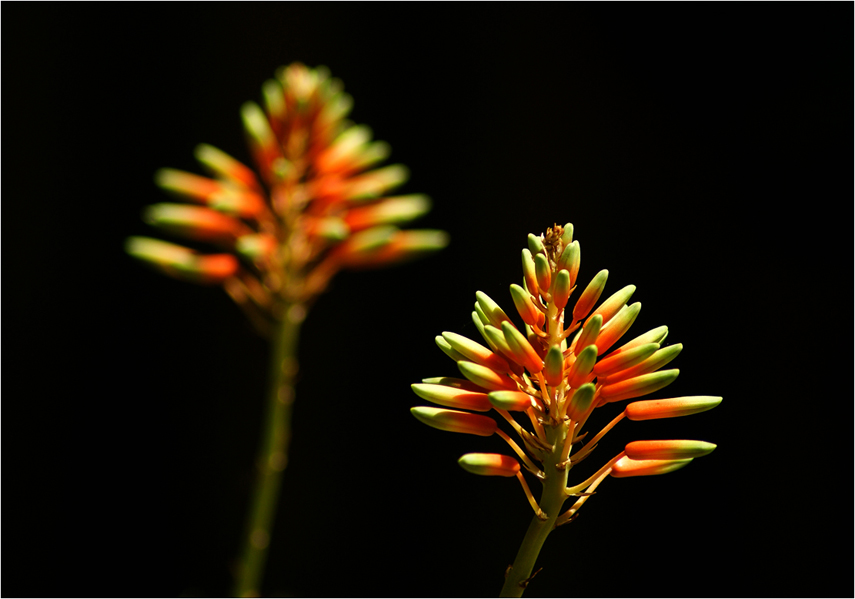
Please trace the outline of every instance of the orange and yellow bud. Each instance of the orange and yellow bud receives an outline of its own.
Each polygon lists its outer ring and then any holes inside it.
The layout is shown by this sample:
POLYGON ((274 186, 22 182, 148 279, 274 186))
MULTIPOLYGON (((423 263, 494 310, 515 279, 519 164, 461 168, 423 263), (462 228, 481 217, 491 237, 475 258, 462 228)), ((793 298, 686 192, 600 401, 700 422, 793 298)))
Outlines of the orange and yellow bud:
POLYGON ((459 458, 458 462, 463 469, 473 474, 485 476, 494 476, 513 477, 517 475, 521 468, 519 462, 515 459, 509 456, 498 454, 474 453, 466 454, 459 458))
POLYGON ((679 374, 678 368, 664 371, 646 374, 611 384, 604 384, 600 391, 600 398, 606 402, 614 402, 641 396, 654 392, 666 386, 675 380, 679 374))
POLYGON ((515 361, 526 368, 532 373, 539 373, 543 368, 543 362, 526 337, 521 333, 509 322, 502 322, 501 325, 502 332, 515 361))
MULTIPOLYGON (((586 318, 591 311, 601 295, 604 289, 608 276, 608 270, 601 270, 590 282, 579 298, 573 310, 573 320, 581 320, 586 318)), ((589 317, 588 322, 591 322, 589 317)))
POLYGON ((596 388, 593 383, 587 383, 578 388, 574 393, 567 408, 567 416, 573 420, 578 420, 583 417, 588 410, 595 396, 596 388))
POLYGON ((411 413, 421 422, 439 430, 483 436, 490 436, 494 434, 497 428, 496 422, 492 418, 471 413, 445 409, 419 406, 411 408, 411 413))
POLYGON ((531 396, 526 393, 519 391, 493 391, 488 396, 490 405, 498 409, 510 411, 524 411, 533 406, 533 401, 531 396))
POLYGON ((554 345, 550 347, 544 360, 544 367, 543 371, 545 379, 548 385, 555 387, 559 386, 564 381, 564 358, 563 353, 559 345, 554 345))
POLYGON ((633 460, 671 460, 701 457, 710 453, 718 446, 714 444, 695 440, 650 440, 646 441, 635 441, 626 445, 625 450, 626 456, 633 460))
POLYGON ((496 371, 505 372, 509 370, 509 365, 505 359, 497 355, 485 347, 461 335, 451 332, 443 332, 442 336, 449 345, 467 360, 480 364, 496 371))
POLYGON ((578 241, 574 241, 565 247, 560 257, 556 268, 560 270, 567 270, 571 287, 575 284, 580 267, 580 246, 578 241))
POLYGON ((535 326, 540 324, 543 320, 542 312, 538 309, 532 301, 529 292, 518 285, 512 284, 510 287, 510 292, 515 306, 523 321, 530 326, 535 326))
POLYGON ((608 380, 604 384, 616 383, 631 378, 637 377, 641 375, 653 372, 666 365, 678 356, 682 349, 682 343, 661 348, 640 363, 621 371, 615 371, 608 376, 608 380))
POLYGON ((233 243, 236 238, 251 231, 238 220, 215 210, 204 207, 163 203, 150 206, 144 211, 144 221, 163 230, 197 240, 227 243, 233 243))
POLYGON ((602 303, 594 312, 592 316, 598 314, 602 316, 604 325, 608 324, 611 319, 621 310, 636 290, 636 285, 628 285, 618 291, 602 303))
POLYGON ((235 274, 239 268, 239 264, 236 258, 229 254, 201 255, 185 247, 146 237, 131 237, 126 241, 125 250, 132 256, 156 268, 167 275, 190 282, 202 284, 218 284, 235 274))
POLYGON ((568 385, 572 388, 578 388, 585 384, 594 367, 598 353, 598 349, 596 345, 589 345, 582 350, 576 358, 569 370, 567 375, 568 385))
POLYGON ((644 476, 664 474, 675 471, 688 465, 692 460, 692 458, 673 460, 633 460, 625 455, 612 466, 611 476, 617 478, 624 478, 638 476, 644 476))
POLYGON ((590 345, 595 343, 601 329, 602 323, 602 317, 599 315, 595 315, 587 321, 582 330, 578 335, 574 342, 573 353, 578 356, 582 350, 590 345))
POLYGON ((442 406, 484 412, 493 408, 486 393, 479 392, 438 384, 429 384, 423 383, 410 385, 415 394, 423 399, 442 406))
POLYGON ((624 306, 601 330, 597 339, 597 345, 600 356, 609 349, 624 335, 632 325, 640 312, 641 306, 641 302, 637 302, 629 306, 624 306))
POLYGON ((518 385, 511 379, 507 375, 495 372, 489 368, 472 362, 464 361, 458 361, 457 365, 462 374, 468 379, 474 383, 484 388, 492 391, 503 390, 518 390, 518 385))
POLYGON ((539 287, 542 292, 548 292, 551 286, 551 269, 548 260, 544 254, 540 253, 534 255, 535 270, 537 282, 539 287))
POLYGON ((571 274, 566 270, 560 270, 557 274, 554 280, 554 284, 552 298, 552 302, 558 311, 563 311, 569 299, 570 294, 572 290, 572 285, 571 274))
POLYGON ((536 267, 530 249, 522 249, 522 265, 525 284, 529 293, 535 296, 539 294, 539 289, 536 274, 536 267))
POLYGON ((375 203, 369 205, 355 207, 348 211, 344 218, 345 222, 350 230, 354 232, 378 225, 401 224, 415 219, 429 212, 431 207, 430 199, 425 195, 409 195, 382 199, 375 203))
POLYGON ((634 347, 625 351, 621 350, 617 350, 598 362, 594 367, 593 371, 598 377, 616 373, 629 368, 643 361, 657 351, 660 347, 658 343, 650 343, 634 347))
POLYGON ((696 414, 712 409, 721 403, 722 397, 702 396, 684 397, 633 402, 626 406, 625 414, 628 419, 636 421, 678 417, 696 414))

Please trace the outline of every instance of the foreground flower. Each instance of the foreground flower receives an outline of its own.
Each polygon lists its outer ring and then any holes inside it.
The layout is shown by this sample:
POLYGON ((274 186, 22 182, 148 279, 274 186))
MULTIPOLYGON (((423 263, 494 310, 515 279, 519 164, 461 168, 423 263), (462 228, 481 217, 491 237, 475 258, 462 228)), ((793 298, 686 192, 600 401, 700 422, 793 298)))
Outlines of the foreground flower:
POLYGON ((272 338, 271 380, 266 418, 258 460, 258 476, 250 503, 245 542, 237 568, 236 596, 258 595, 281 479, 287 460, 298 332, 308 307, 339 270, 383 266, 408 260, 444 248, 448 235, 439 230, 402 230, 398 227, 430 211, 430 200, 424 195, 389 195, 408 179, 408 169, 398 164, 375 169, 390 153, 387 143, 372 141, 371 130, 345 120, 353 102, 337 79, 331 78, 325 68, 312 69, 293 63, 263 85, 264 109, 251 101, 243 105, 241 113, 256 171, 211 145, 199 145, 194 155, 213 178, 168 168, 156 172, 155 181, 160 187, 186 203, 161 203, 148 207, 143 219, 166 234, 203 244, 207 252, 148 237, 130 237, 126 244, 127 253, 169 276, 194 283, 222 285, 261 333, 272 338))
POLYGON ((691 440, 645 440, 631 442, 587 480, 568 486, 570 468, 590 455, 604 435, 623 419, 646 420, 690 415, 712 409, 722 401, 720 397, 701 396, 635 401, 625 406, 601 431, 589 439, 583 429, 594 410, 657 392, 675 380, 680 371, 665 368, 681 351, 682 345, 663 345, 669 329, 662 325, 618 346, 640 312, 641 303, 628 303, 636 288, 632 285, 620 289, 594 309, 605 287, 609 271, 598 272, 571 307, 569 303, 580 267, 580 245, 572 239, 573 226, 551 227, 542 236, 528 235, 528 248, 522 251, 524 286, 510 285, 511 298, 524 326, 519 329, 496 302, 479 291, 472 318, 486 346, 449 331, 436 338, 437 346, 455 361, 464 379, 445 377, 427 379, 411 387, 418 396, 445 408, 412 407, 412 413, 421 421, 440 430, 485 436, 500 435, 517 457, 498 454, 470 453, 459 458, 460 467, 475 474, 518 478, 535 515, 514 563, 508 570, 501 596, 520 596, 530 580, 534 563, 546 538, 553 529, 572 520, 606 477, 648 476, 672 472, 715 450, 715 444, 691 440), (526 470, 544 485, 539 501, 533 494, 522 472, 526 470), (485 413, 493 410, 514 432, 522 443, 517 443, 485 413), (565 512, 563 505, 570 496, 578 498, 565 512))

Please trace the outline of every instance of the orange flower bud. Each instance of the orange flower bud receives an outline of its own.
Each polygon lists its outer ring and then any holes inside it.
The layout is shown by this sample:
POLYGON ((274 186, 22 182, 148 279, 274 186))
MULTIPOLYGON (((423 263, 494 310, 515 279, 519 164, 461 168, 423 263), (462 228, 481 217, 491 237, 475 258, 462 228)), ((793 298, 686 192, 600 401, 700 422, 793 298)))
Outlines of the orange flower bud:
POLYGON ((512 284, 510 287, 510 292, 515 306, 523 321, 527 324, 531 326, 538 324, 539 318, 542 314, 532 301, 530 293, 518 285, 512 284))
POLYGON ((601 387, 600 398, 607 402, 613 402, 641 396, 658 390, 666 386, 675 380, 679 373, 678 368, 664 371, 651 373, 624 380, 620 382, 609 384, 605 384, 601 387))
POLYGON ((606 283, 608 276, 608 270, 603 269, 590 282, 577 301, 573 311, 573 321, 583 320, 589 314, 601 295, 606 283))
POLYGON ((515 360, 534 374, 540 372, 543 368, 543 362, 526 337, 521 333, 509 322, 501 322, 502 332, 515 360))
POLYGON ((602 328, 597 339, 597 345, 600 356, 619 340, 632 325, 640 312, 641 306, 641 302, 637 302, 629 306, 625 306, 610 320, 606 326, 602 328))
POLYGON ((553 387, 560 385, 564 378, 564 360, 563 353, 559 345, 553 345, 548 351, 544 361, 544 368, 543 370, 546 382, 553 387))
POLYGON ((517 460, 509 456, 498 454, 471 453, 466 454, 459 458, 458 462, 463 469, 474 474, 486 476, 493 476, 514 477, 520 470, 520 465, 517 460))
POLYGON ((519 391, 493 391, 488 396, 490 405, 498 409, 513 411, 524 411, 533 406, 533 402, 531 396, 526 393, 519 391))
POLYGON ((411 385, 412 390, 421 398, 443 406, 483 412, 493 408, 489 400, 487 394, 438 384, 427 384, 423 383, 411 385))
POLYGON ((439 430, 484 436, 490 436, 494 434, 497 428, 497 424, 492 418, 460 411, 421 406, 411 408, 411 413, 421 422, 439 430))
POLYGON ((687 465, 692 461, 692 458, 673 460, 633 460, 625 455, 612 466, 611 476, 618 478, 623 478, 637 476, 659 475, 675 471, 687 465))
POLYGON ((485 347, 461 335, 451 332, 443 332, 442 336, 452 348, 461 354, 468 360, 482 365, 499 372, 508 372, 509 366, 505 359, 497 355, 485 347))
POLYGON ((518 385, 506 375, 498 373, 484 366, 466 361, 459 361, 457 364, 459 369, 466 378, 478 385, 492 391, 499 390, 518 390, 518 385))
POLYGON ((537 281, 535 264, 530 249, 522 249, 522 262, 524 278, 527 289, 530 294, 537 296, 539 293, 539 287, 537 281))
POLYGON ((722 397, 702 396, 694 396, 690 397, 684 397, 654 400, 647 400, 630 403, 625 410, 626 417, 634 421, 639 421, 664 418, 678 417, 700 413, 712 409, 721 403, 722 397))
POLYGON ((628 285, 611 296, 606 300, 594 311, 593 315, 598 314, 602 316, 604 325, 608 323, 623 307, 630 298, 636 289, 636 285, 628 285))
POLYGON ((657 460, 662 459, 669 460, 701 457, 710 453, 717 447, 715 444, 693 440, 650 440, 646 441, 634 441, 626 445, 625 450, 626 456, 634 460, 657 460))
POLYGON ((571 366, 567 375, 568 383, 572 388, 578 388, 587 382, 586 379, 590 374, 596 362, 597 352, 597 345, 589 345, 581 351, 571 366))

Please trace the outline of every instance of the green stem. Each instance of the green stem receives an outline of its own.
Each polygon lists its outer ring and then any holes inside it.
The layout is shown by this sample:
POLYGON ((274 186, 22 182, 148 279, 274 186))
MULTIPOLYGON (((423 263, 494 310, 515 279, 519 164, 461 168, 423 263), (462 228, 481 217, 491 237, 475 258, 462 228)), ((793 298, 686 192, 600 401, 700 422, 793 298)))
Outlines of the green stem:
POLYGON ((294 379, 298 366, 296 355, 299 330, 305 315, 305 307, 301 304, 288 304, 285 308, 273 339, 269 389, 261 444, 256 464, 257 475, 251 497, 243 547, 239 560, 236 578, 235 597, 255 597, 259 595, 281 484, 282 474, 287 464, 289 444, 291 436, 291 417, 294 394, 294 379))
POLYGON ((542 520, 536 516, 532 520, 513 564, 506 574, 506 579, 499 597, 521 597, 531 577, 536 560, 547 537, 555 527, 555 523, 567 498, 565 490, 567 485, 568 469, 558 469, 556 465, 560 462, 560 455, 563 450, 564 439, 567 432, 563 423, 547 428, 547 437, 553 448, 552 454, 544 461, 543 468, 544 473, 543 490, 539 506, 546 515, 546 520, 542 520))

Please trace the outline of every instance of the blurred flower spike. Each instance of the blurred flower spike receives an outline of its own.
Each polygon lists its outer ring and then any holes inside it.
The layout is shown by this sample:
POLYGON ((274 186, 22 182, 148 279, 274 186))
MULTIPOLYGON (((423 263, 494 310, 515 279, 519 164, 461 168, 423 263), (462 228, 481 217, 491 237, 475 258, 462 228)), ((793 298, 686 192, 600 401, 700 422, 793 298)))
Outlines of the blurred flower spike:
POLYGON ((128 238, 126 252, 170 276, 195 283, 222 285, 264 333, 286 304, 306 304, 325 289, 331 277, 340 270, 383 266, 408 260, 444 248, 449 241, 446 232, 435 230, 403 230, 398 227, 427 213, 432 205, 425 195, 390 195, 409 178, 404 165, 377 166, 391 154, 387 143, 372 140, 371 129, 345 120, 353 104, 339 80, 331 77, 325 67, 311 69, 294 62, 263 85, 263 108, 252 101, 242 105, 241 114, 255 166, 255 171, 219 149, 203 144, 196 147, 195 156, 213 178, 164 167, 155 174, 156 185, 188 204, 162 203, 146 208, 143 219, 166 234, 205 244, 215 253, 203 253, 175 244, 144 237, 128 238))
POLYGON ((422 422, 440 430, 484 436, 500 435, 507 443, 513 455, 473 453, 462 456, 458 464, 471 473, 488 476, 517 477, 536 516, 513 566, 508 571, 503 596, 519 596, 527 584, 540 546, 552 529, 570 521, 606 477, 648 476, 672 472, 715 450, 715 444, 690 440, 634 440, 586 480, 568 485, 569 470, 591 454, 601 439, 624 418, 636 421, 686 416, 712 409, 721 402, 721 397, 699 396, 629 402, 599 433, 591 437, 582 431, 594 411, 659 391, 677 379, 678 369, 664 369, 680 352, 683 345, 664 345, 669 329, 663 325, 620 344, 640 312, 641 303, 628 303, 636 288, 632 284, 617 291, 599 304, 609 273, 602 269, 571 303, 580 267, 580 244, 573 240, 573 225, 550 227, 542 236, 528 235, 528 247, 522 250, 523 285, 510 285, 511 299, 523 326, 519 328, 501 307, 483 292, 477 292, 473 321, 482 338, 483 344, 449 331, 435 338, 440 349, 454 361, 464 378, 441 377, 425 379, 411 387, 418 396, 443 408, 412 407, 412 414, 422 422), (522 472, 526 470, 544 486, 539 500, 535 498, 522 472), (484 412, 493 412, 520 440, 516 442, 484 412), (562 506, 570 496, 578 498, 566 512, 562 506))

